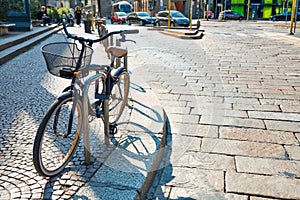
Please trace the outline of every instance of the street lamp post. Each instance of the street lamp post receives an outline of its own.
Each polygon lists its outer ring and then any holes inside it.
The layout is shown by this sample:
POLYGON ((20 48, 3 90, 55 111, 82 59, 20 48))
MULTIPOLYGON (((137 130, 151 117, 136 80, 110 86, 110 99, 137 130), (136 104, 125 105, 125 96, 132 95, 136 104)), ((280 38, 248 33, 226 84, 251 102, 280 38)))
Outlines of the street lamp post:
POLYGON ((192 0, 190 0, 190 29, 192 29, 192 0))
POLYGON ((249 21, 250 9, 250 0, 248 0, 248 4, 247 13, 247 21, 249 21))
POLYGON ((291 35, 295 34, 293 32, 293 25, 295 18, 294 20, 295 16, 295 12, 296 4, 296 0, 293 0, 292 8, 292 12, 290 24, 290 35, 291 35))
POLYGON ((91 10, 91 25, 92 31, 96 30, 94 28, 94 16, 95 12, 93 4, 93 0, 90 0, 91 10))
POLYGON ((168 0, 168 29, 170 29, 171 21, 170 17, 171 18, 170 14, 171 15, 170 11, 171 7, 171 0, 168 0))
POLYGON ((101 18, 102 18, 101 5, 101 0, 97 0, 98 6, 98 11, 97 15, 101 18))
POLYGON ((201 28, 200 27, 200 0, 197 0, 197 7, 196 5, 197 9, 196 9, 198 13, 197 18, 198 18, 197 21, 197 29, 201 28))

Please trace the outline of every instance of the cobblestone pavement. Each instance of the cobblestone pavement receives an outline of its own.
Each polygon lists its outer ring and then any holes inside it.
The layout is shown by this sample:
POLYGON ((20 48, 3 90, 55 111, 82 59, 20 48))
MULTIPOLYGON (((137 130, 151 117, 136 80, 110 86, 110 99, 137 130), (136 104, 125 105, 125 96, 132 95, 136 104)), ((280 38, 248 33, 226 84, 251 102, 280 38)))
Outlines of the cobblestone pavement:
MULTIPOLYGON (((0 67, 1 78, 1 95, 0 110, 1 114, 0 137, 0 199, 88 199, 133 199, 137 196, 143 195, 143 189, 148 173, 152 171, 152 166, 156 161, 160 146, 163 139, 164 115, 163 110, 152 91, 142 79, 133 75, 131 81, 128 105, 125 109, 118 123, 118 133, 111 138, 112 144, 104 146, 102 120, 89 118, 90 147, 91 161, 90 165, 85 165, 83 144, 82 137, 72 160, 62 173, 52 178, 41 177, 36 172, 33 165, 32 156, 33 142, 40 122, 49 106, 66 86, 70 85, 70 81, 49 75, 40 49, 43 45, 54 42, 65 42, 64 36, 59 32, 35 47, 0 67)), ((101 44, 93 44, 95 51, 92 63, 106 64, 110 63, 101 44)), ((97 33, 86 35, 83 28, 69 28, 70 32, 90 38, 98 38, 97 33)), ((135 74, 135 70, 140 71, 131 67, 131 74, 135 74)))
MULTIPOLYGON (((101 164, 100 160, 93 160, 94 164, 90 166, 84 166, 83 148, 82 141, 79 145, 79 149, 76 153, 69 168, 62 175, 48 179, 38 176, 33 166, 32 155, 33 142, 39 123, 49 106, 60 93, 65 86, 69 84, 69 80, 65 80, 50 75, 47 70, 40 49, 42 45, 51 42, 64 41, 60 34, 56 34, 48 40, 36 46, 29 51, 17 57, 1 66, 0 70, 1 76, 1 99, 0 110, 1 114, 0 137, 0 199, 39 199, 43 198, 62 199, 69 199, 95 172, 101 164)), ((97 153, 102 153, 103 158, 109 152, 99 148, 97 153)))
MULTIPOLYGON (((116 137, 122 137, 121 143, 117 149, 114 145, 98 145, 103 143, 103 128, 99 122, 100 119, 96 119, 90 124, 91 150, 91 164, 86 167, 83 152, 83 141, 81 140, 73 159, 65 170, 57 176, 50 178, 45 178, 38 175, 33 166, 32 155, 33 143, 38 126, 42 118, 50 105, 66 86, 70 84, 71 81, 52 76, 48 72, 40 50, 41 46, 53 42, 64 42, 64 38, 59 32, 48 39, 30 50, 6 63, 0 67, 0 73, 2 77, 0 86, 1 92, 1 96, 0 111, 1 115, 0 132, 0 199, 68 199, 72 198, 77 199, 101 196, 107 199, 116 199, 117 195, 126 195, 123 199, 132 199, 140 189, 137 183, 142 184, 149 169, 151 168, 151 162, 155 155, 160 141, 155 135, 151 133, 151 128, 146 124, 153 115, 156 117, 162 117, 161 112, 157 113, 160 107, 153 108, 144 109, 148 104, 136 105, 144 102, 137 98, 134 98, 135 102, 129 102, 130 105, 137 104, 132 107, 133 111, 127 109, 124 112, 140 117, 137 112, 144 112, 148 114, 142 124, 137 120, 132 121, 130 125, 126 123, 128 119, 122 116, 122 123, 118 127, 119 131, 116 137), (143 150, 148 152, 136 152, 134 159, 131 153, 132 144, 136 151, 140 150, 139 146, 134 146, 134 140, 137 140, 140 145, 147 140, 151 141, 151 145, 142 146, 143 150), (104 169, 102 166, 105 161, 113 162, 113 158, 108 157, 113 153, 113 157, 117 157, 123 159, 124 163, 106 163, 104 169), (122 158, 124 152, 133 161, 138 158, 143 158, 134 164, 126 163, 128 159, 122 158), (103 168, 101 173, 107 174, 102 180, 97 177, 100 167, 103 168), (86 183, 88 183, 97 188, 102 192, 93 192, 88 190, 92 187, 86 183), (131 183, 131 187, 121 186, 120 181, 131 183), (78 193, 84 187, 91 194, 88 197, 84 192, 78 193), (126 173, 126 171, 136 170, 129 179, 126 173), (125 143, 127 134, 131 136, 131 141, 125 143), (108 179, 118 175, 123 177, 115 180, 108 179), (148 132, 142 136, 135 136, 138 134, 142 135, 143 132, 142 127, 148 132), (135 174, 137 181, 131 181, 135 174), (102 187, 107 191, 104 196, 102 187), (149 138, 158 140, 154 143, 149 138), (106 183, 113 183, 112 188, 106 183), (146 153, 150 155, 146 160, 146 153), (137 171, 137 166, 141 167, 137 171), (117 167, 111 168, 117 164, 117 167)), ((161 133, 162 127, 162 122, 147 124, 158 129, 155 133, 161 133)), ((145 84, 142 86, 134 85, 148 91, 145 84)), ((99 45, 95 44, 95 49, 98 50, 99 45)))
POLYGON ((300 98, 299 93, 300 87, 300 73, 299 69, 300 59, 300 39, 289 36, 288 28, 282 28, 284 23, 256 22, 219 22, 203 21, 202 26, 206 33, 202 40, 191 41, 169 38, 148 30, 153 39, 141 38, 137 43, 145 45, 137 53, 139 61, 148 72, 144 76, 157 95, 166 111, 171 123, 171 134, 169 138, 170 155, 165 159, 165 169, 149 197, 161 199, 249 199, 253 200, 272 199, 300 199, 300 98))
MULTIPOLYGON (((192 41, 173 38, 141 27, 141 32, 136 38, 137 43, 129 62, 145 69, 141 75, 156 93, 166 111, 171 123, 171 133, 168 139, 168 149, 170 150, 161 167, 165 167, 149 195, 149 198, 166 199, 249 199, 253 200, 274 199, 300 199, 300 114, 299 41, 287 35, 288 30, 280 28, 269 22, 219 22, 203 21, 202 25, 206 32, 203 40, 192 41)), ((84 166, 82 142, 70 165, 62 175, 49 179, 38 176, 32 164, 32 145, 39 122, 49 105, 68 83, 48 74, 39 49, 43 44, 61 40, 61 36, 58 33, 42 44, 17 57, 0 67, 0 71, 2 78, 0 82, 1 98, 0 110, 1 114, 0 133, 0 199, 39 199, 43 198, 62 199, 69 199, 90 180, 102 164, 101 160, 94 159, 91 166, 84 166)), ((109 152, 104 148, 97 148, 95 155, 101 155, 104 160, 109 152)))

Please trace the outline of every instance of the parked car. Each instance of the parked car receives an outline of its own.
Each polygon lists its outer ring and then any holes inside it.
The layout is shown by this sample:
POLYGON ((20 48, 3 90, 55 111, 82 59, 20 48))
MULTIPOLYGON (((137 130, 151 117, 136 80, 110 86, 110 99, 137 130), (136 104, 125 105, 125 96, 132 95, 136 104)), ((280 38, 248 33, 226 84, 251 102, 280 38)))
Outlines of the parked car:
POLYGON ((147 24, 154 24, 155 20, 156 19, 152 17, 146 12, 133 12, 129 14, 128 15, 126 19, 126 21, 129 25, 134 24, 139 24, 143 26, 147 24))
MULTIPOLYGON (((171 11, 170 12, 170 23, 171 27, 179 26, 183 26, 188 27, 190 23, 190 20, 186 17, 180 12, 178 11, 173 10, 171 11)), ((169 11, 161 11, 157 13, 156 18, 155 24, 158 26, 168 26, 168 17, 169 11)))
POLYGON ((125 23, 125 22, 127 15, 125 12, 115 12, 111 17, 111 22, 112 24, 116 22, 116 23, 121 24, 125 23))
POLYGON ((232 20, 243 20, 244 18, 244 16, 234 11, 229 10, 225 10, 225 11, 220 12, 219 17, 219 19, 223 20, 223 19, 227 20, 231 19, 232 20))
MULTIPOLYGON (((280 14, 274 15, 273 14, 270 18, 270 20, 275 21, 283 21, 287 20, 290 21, 291 19, 291 14, 293 13, 289 12, 285 12, 280 14)), ((297 21, 299 21, 300 19, 300 12, 297 12, 297 21)))

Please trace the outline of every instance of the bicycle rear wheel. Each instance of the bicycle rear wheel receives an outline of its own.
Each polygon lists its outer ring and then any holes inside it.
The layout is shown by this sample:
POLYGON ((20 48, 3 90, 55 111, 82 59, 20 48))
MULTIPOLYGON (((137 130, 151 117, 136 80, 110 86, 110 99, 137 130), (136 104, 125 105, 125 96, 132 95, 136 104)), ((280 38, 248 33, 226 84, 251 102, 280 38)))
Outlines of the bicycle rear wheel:
POLYGON ((129 74, 128 72, 124 70, 119 74, 114 82, 109 101, 109 122, 112 124, 116 123, 120 118, 126 105, 128 101, 128 97, 130 80, 129 74))
POLYGON ((34 165, 37 171, 40 175, 47 176, 54 176, 61 172, 72 158, 79 141, 79 137, 81 128, 82 117, 81 110, 81 105, 80 101, 75 99, 71 92, 63 97, 57 99, 50 107, 42 121, 39 127, 35 138, 33 152, 33 157, 34 165))

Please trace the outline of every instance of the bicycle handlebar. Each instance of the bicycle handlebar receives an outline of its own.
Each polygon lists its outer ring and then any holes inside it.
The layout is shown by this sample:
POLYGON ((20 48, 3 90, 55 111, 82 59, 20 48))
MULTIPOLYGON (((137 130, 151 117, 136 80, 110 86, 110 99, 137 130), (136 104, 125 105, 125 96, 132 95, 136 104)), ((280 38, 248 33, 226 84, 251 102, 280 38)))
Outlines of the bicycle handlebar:
POLYGON ((62 18, 62 22, 64 31, 67 36, 67 38, 72 38, 70 39, 78 40, 80 42, 85 42, 89 44, 90 46, 94 43, 102 41, 106 39, 112 35, 117 34, 135 34, 139 33, 139 30, 136 29, 132 30, 124 30, 114 31, 110 32, 104 36, 99 38, 100 39, 90 39, 82 37, 79 37, 75 35, 69 33, 66 26, 66 15, 64 14, 62 18))

